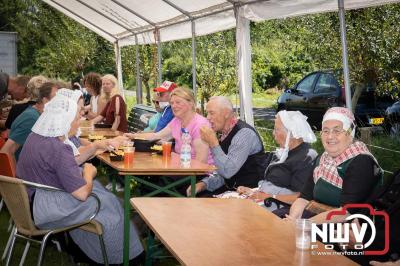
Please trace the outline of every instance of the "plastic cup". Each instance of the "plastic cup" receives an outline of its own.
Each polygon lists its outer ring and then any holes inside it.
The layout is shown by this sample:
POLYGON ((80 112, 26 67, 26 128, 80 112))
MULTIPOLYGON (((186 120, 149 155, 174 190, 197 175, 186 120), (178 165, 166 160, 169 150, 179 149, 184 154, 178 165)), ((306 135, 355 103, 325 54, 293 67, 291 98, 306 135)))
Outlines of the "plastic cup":
POLYGON ((134 142, 130 141, 123 141, 122 144, 123 147, 133 147, 134 146, 134 142))
POLYGON ((306 250, 310 249, 311 245, 311 221, 307 219, 297 219, 296 222, 296 248, 300 249, 301 250, 306 250))
POLYGON ((165 142, 162 142, 162 153, 163 157, 170 157, 171 155, 172 143, 167 141, 163 141, 165 142))
POLYGON ((131 167, 129 166, 133 165, 135 149, 135 147, 125 147, 124 150, 124 165, 127 167, 131 167))

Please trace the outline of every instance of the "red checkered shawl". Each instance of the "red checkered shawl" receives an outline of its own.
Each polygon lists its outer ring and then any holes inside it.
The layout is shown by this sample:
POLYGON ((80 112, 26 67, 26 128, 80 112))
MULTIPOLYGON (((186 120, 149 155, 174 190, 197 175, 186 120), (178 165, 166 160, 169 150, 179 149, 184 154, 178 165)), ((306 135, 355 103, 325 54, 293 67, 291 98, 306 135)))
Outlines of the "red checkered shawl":
POLYGON ((370 155, 376 163, 376 160, 370 152, 364 143, 358 141, 353 143, 343 152, 337 157, 333 158, 326 152, 323 153, 320 158, 319 165, 315 168, 313 173, 314 183, 316 183, 320 177, 321 178, 331 184, 339 188, 342 188, 343 180, 338 174, 337 167, 344 162, 361 154, 370 155))

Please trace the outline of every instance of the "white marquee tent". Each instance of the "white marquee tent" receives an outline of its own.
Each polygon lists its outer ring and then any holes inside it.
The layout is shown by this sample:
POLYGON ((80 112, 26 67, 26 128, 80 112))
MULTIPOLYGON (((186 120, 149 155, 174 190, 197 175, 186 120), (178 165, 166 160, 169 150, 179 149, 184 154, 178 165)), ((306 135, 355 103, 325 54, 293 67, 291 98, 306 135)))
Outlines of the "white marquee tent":
MULTIPOLYGON (((400 0, 42 0, 48 4, 101 36, 115 45, 118 78, 122 89, 121 57, 120 48, 124 46, 157 43, 158 47, 158 68, 161 69, 161 54, 160 43, 179 39, 192 38, 193 50, 193 84, 196 85, 195 60, 195 37, 212 33, 236 27, 237 60, 238 70, 238 82, 241 104, 241 117, 251 124, 253 123, 251 96, 251 53, 249 21, 258 21, 334 11, 339 11, 341 26, 344 71, 345 75, 345 88, 350 88, 349 83, 347 61, 347 53, 345 33, 344 10, 361 8, 399 2, 400 0)), ((349 89, 346 93, 346 101, 349 108, 351 103, 349 89)), ((138 75, 138 99, 141 99, 140 79, 138 75)), ((161 70, 157 81, 161 81, 161 70)), ((135 57, 138 58, 138 51, 135 57)))

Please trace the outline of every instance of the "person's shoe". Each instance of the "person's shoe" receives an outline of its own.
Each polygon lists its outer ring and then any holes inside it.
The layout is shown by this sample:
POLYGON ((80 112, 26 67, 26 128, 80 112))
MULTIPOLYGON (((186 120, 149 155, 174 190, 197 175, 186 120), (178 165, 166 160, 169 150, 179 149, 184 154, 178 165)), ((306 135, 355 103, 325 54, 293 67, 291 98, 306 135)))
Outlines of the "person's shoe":
POLYGON ((108 183, 105 187, 107 190, 111 191, 112 190, 112 186, 113 186, 112 182, 108 183))
POLYGON ((116 183, 116 189, 115 187, 116 192, 123 192, 124 191, 124 187, 121 185, 122 184, 116 183))

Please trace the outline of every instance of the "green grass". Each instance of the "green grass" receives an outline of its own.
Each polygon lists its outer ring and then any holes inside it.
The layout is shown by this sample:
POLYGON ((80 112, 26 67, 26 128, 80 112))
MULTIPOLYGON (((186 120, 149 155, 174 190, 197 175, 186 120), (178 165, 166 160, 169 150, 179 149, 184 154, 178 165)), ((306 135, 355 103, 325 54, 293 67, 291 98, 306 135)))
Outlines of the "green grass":
MULTIPOLYGON (((69 257, 67 253, 63 252, 59 253, 54 245, 49 242, 45 251, 43 263, 44 266, 49 265, 65 266, 74 265, 69 257)), ((0 214, 0 251, 2 255, 5 247, 10 233, 7 230, 9 218, 10 217, 8 212, 4 207, 0 214)), ((25 246, 25 241, 17 238, 15 245, 14 251, 10 265, 19 265, 20 258, 22 257, 23 250, 25 246)), ((31 244, 30 248, 25 261, 25 265, 36 265, 39 252, 39 244, 31 244)))
MULTIPOLYGON (((267 91, 258 93, 253 93, 252 96, 252 103, 254 108, 270 108, 275 106, 276 104, 277 99, 281 93, 280 91, 271 89, 267 91)), ((240 104, 239 99, 239 95, 229 95, 228 97, 232 102, 235 105, 239 106, 240 104)))

